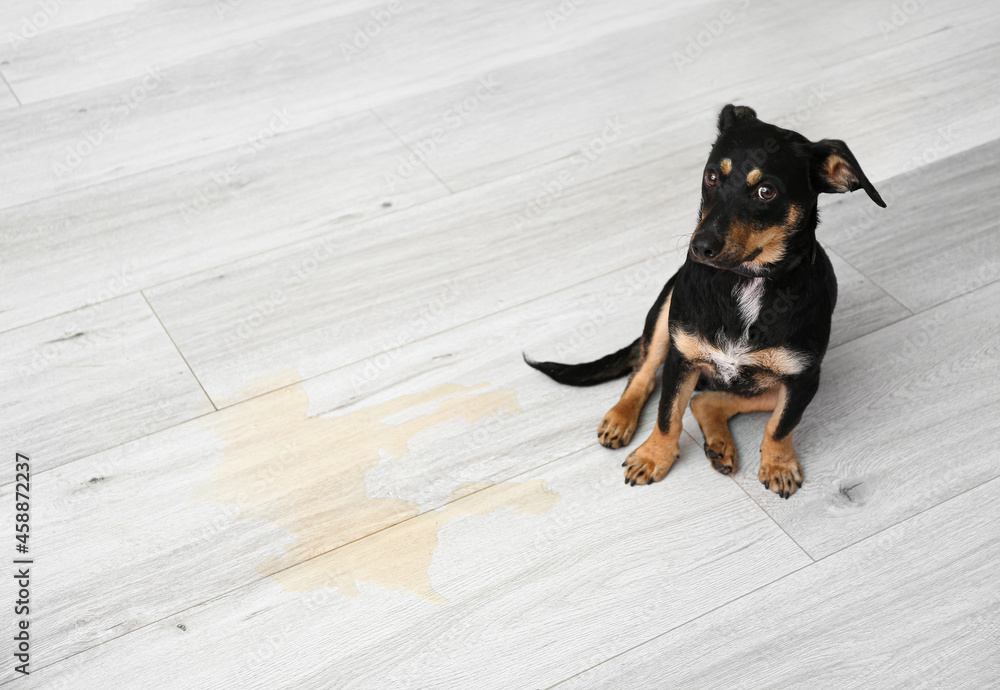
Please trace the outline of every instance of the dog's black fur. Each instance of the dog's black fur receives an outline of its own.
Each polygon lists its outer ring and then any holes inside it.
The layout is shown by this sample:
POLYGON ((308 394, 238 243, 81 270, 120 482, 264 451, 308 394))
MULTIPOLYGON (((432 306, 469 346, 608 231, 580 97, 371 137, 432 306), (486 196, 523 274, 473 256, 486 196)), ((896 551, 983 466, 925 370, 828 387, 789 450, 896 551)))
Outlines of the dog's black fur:
POLYGON ((786 499, 802 484, 802 471, 791 443, 791 434, 818 388, 821 362, 827 348, 837 293, 836 279, 828 257, 816 240, 818 194, 863 190, 880 206, 886 206, 845 143, 835 140, 811 142, 798 133, 760 121, 751 107, 726 105, 718 118, 719 133, 703 171, 701 208, 685 264, 669 279, 647 317, 643 335, 629 346, 593 362, 573 365, 525 360, 558 382, 585 387, 632 373, 624 395, 599 426, 600 443, 613 448, 628 444, 658 367, 663 362, 663 389, 655 432, 626 461, 626 483, 651 483, 663 478, 676 457, 681 415, 695 386, 714 391, 696 397, 691 405, 705 436, 705 451, 718 471, 728 474, 735 470, 736 456, 726 422, 737 412, 774 409, 761 449, 760 481, 786 499))

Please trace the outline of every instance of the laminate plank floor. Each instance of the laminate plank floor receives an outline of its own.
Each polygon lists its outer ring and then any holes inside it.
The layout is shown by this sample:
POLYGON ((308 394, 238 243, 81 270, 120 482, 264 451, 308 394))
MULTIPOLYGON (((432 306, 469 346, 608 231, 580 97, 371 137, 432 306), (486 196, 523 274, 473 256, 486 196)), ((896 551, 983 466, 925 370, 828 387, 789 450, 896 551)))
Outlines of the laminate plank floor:
POLYGON ((991 687, 998 675, 998 546, 1000 253, 995 189, 1000 178, 1000 13, 982 3, 845 2, 820 8, 795 3, 691 2, 296 2, 119 0, 96 4, 14 0, 0 8, 6 39, 0 46, 0 222, 0 440, 9 472, 0 477, 0 533, 13 536, 19 523, 15 452, 31 458, 31 675, 15 669, 18 581, 4 568, 0 685, 13 688, 410 688, 991 687), (742 462, 732 478, 713 471, 689 411, 679 458, 662 483, 626 487, 620 462, 654 427, 656 392, 629 447, 612 452, 596 444, 596 424, 621 393, 621 380, 582 390, 560 386, 524 365, 520 354, 578 363, 633 341, 663 283, 682 264, 699 203, 699 180, 721 105, 735 100, 812 137, 845 139, 889 205, 881 210, 860 194, 822 198, 819 233, 839 277, 840 293, 820 390, 795 435, 807 482, 786 502, 755 479, 765 414, 742 415, 731 423, 742 462))

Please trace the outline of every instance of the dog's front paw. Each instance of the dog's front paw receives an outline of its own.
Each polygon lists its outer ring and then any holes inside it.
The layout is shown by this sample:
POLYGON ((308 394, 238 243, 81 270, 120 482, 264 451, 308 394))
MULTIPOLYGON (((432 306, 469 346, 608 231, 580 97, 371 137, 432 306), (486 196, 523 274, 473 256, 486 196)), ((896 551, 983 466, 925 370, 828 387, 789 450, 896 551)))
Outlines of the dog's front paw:
POLYGON ((638 416, 631 407, 623 410, 620 405, 615 405, 604 417, 599 426, 598 431, 599 442, 607 448, 616 449, 629 443, 636 428, 638 416))
POLYGON ((759 479, 764 486, 773 492, 786 499, 796 492, 803 482, 803 475, 802 468, 794 451, 790 447, 786 449, 771 449, 766 442, 763 447, 760 467, 758 475, 759 479))
POLYGON ((679 449, 676 443, 664 453, 659 449, 653 449, 648 442, 631 452, 623 464, 625 468, 625 483, 634 486, 638 484, 651 484, 664 478, 679 455, 679 449))

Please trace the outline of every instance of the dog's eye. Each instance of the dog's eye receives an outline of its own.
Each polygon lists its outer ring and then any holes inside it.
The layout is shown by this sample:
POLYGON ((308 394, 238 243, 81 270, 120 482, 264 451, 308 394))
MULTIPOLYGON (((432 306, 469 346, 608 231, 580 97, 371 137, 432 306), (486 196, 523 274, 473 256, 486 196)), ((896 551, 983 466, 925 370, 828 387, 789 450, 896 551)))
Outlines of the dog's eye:
POLYGON ((766 201, 773 199, 776 195, 776 190, 772 187, 765 185, 763 185, 757 188, 757 195, 759 199, 766 201))
POLYGON ((712 171, 706 171, 704 178, 704 182, 706 186, 711 187, 716 187, 718 184, 718 176, 716 172, 712 171))

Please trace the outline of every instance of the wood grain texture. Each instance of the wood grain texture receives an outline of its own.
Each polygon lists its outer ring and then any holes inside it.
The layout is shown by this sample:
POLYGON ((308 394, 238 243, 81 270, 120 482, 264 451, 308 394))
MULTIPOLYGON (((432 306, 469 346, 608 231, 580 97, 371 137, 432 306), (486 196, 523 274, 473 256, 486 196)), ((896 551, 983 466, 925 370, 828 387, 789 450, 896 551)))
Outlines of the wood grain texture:
MULTIPOLYGON (((821 558, 999 475, 1000 462, 994 452, 975 448, 990 448, 1000 435, 1000 404, 990 383, 1000 374, 1000 366, 994 334, 1000 283, 994 283, 943 305, 911 317, 829 351, 824 361, 821 386, 795 432, 795 443, 806 481, 791 499, 786 501, 765 490, 757 480, 758 450, 767 414, 740 415, 730 424, 741 460, 736 479, 813 558, 821 558)), ((701 440, 700 432, 694 426, 691 431, 701 440)))
POLYGON ((0 298, 0 330, 138 290, 322 233, 334 235, 345 225, 387 214, 448 193, 446 189, 418 162, 407 177, 389 182, 384 174, 407 156, 407 151, 373 113, 365 113, 290 133, 282 112, 268 113, 238 146, 100 185, 0 210, 0 233, 7 286, 0 298))
MULTIPOLYGON (((941 121, 941 111, 920 107, 921 102, 946 97, 952 105, 947 114, 963 132, 953 144, 956 152, 996 138, 998 104, 979 100, 976 89, 953 90, 944 75, 972 69, 982 83, 993 83, 997 75, 984 73, 980 50, 997 51, 984 26, 998 27, 997 17, 986 17, 978 3, 922 8, 919 20, 906 21, 884 38, 877 19, 893 10, 869 3, 851 2, 804 14, 790 3, 699 7, 666 21, 607 36, 591 45, 496 69, 492 77, 503 86, 481 104, 463 115, 463 125, 428 154, 429 164, 452 189, 463 189, 600 146, 610 121, 619 123, 626 137, 665 127, 676 130, 676 143, 698 136, 700 125, 713 122, 719 107, 732 100, 756 106, 761 117, 801 131, 811 139, 834 138, 847 140, 875 180, 921 165, 913 160, 923 152, 941 121), (793 34, 807 30, 814 40, 780 44, 780 71, 769 67, 777 58, 772 37, 793 34), (850 32, 838 21, 841 31, 826 31, 827 14, 849 17, 850 32), (766 63, 754 58, 718 62, 728 49, 745 56, 768 55, 766 63), (818 62, 835 56, 836 62, 820 72, 818 62), (715 38, 706 27, 713 22, 723 27, 715 38), (725 9, 734 13, 728 25, 718 18, 725 9), (942 75, 929 83, 924 76, 927 70, 942 75), (511 132, 510 121, 520 124, 511 132)), ((468 95, 469 85, 456 85, 378 107, 377 112, 413 147, 431 139, 446 112, 468 95)))
MULTIPOLYGON (((94 11, 90 21, 57 22, 62 11, 55 11, 43 30, 29 40, 0 47, 0 58, 8 60, 11 79, 25 95, 25 102, 35 102, 142 76, 142 65, 171 65, 328 21, 329 33, 340 52, 344 44, 352 46, 359 29, 376 42, 391 36, 398 44, 416 22, 422 30, 434 25, 420 18, 444 15, 433 4, 417 2, 386 3, 375 0, 302 0, 280 4, 235 0, 176 3, 149 0, 115 13, 94 11), (59 47, 73 44, 76 58, 69 61, 59 47), (342 31, 344 22, 337 19, 350 16, 352 30, 342 31)), ((618 6, 602 3, 560 9, 541 2, 521 3, 519 28, 535 29, 535 39, 554 39, 557 31, 565 35, 607 32, 619 26, 633 26, 644 19, 662 18, 678 10, 640 1, 618 6)), ((477 16, 477 8, 455 3, 436 3, 451 20, 451 25, 467 22, 466 33, 482 38, 494 16, 477 16)), ((21 9, 31 17, 37 14, 38 6, 21 9)), ((442 58, 437 66, 448 65, 442 58)))
POLYGON ((27 42, 54 30, 92 22, 117 13, 126 13, 134 10, 147 0, 109 0, 99 3, 40 3, 35 0, 10 0, 0 5, 0 25, 15 36, 6 35, 3 50, 8 50, 15 54, 21 50, 27 42))
POLYGON ((562 690, 607 688, 712 687, 741 688, 991 688, 1000 674, 998 621, 1000 597, 994 577, 1000 549, 995 526, 1000 518, 1000 481, 994 480, 672 631, 554 687, 562 690))
MULTIPOLYGON (((888 207, 883 214, 861 205, 831 206, 824 218, 832 222, 825 238, 840 254, 910 309, 921 311, 1000 279, 1000 235, 997 231, 1000 201, 995 191, 1000 183, 1000 142, 995 142, 940 160, 910 173, 892 178, 880 186, 888 207)), ((943 147, 948 133, 940 134, 943 147)), ((934 160, 942 154, 932 150, 934 160)))
MULTIPOLYGON (((624 486, 603 448, 594 447, 518 477, 519 485, 540 479, 559 499, 544 512, 529 514, 506 508, 449 522, 440 529, 428 577, 447 604, 430 603, 409 593, 357 582, 358 594, 350 599, 330 586, 360 564, 384 573, 406 565, 395 560, 413 528, 414 519, 285 572, 283 581, 304 584, 307 592, 286 591, 270 580, 250 585, 82 653, 18 682, 27 687, 89 687, 112 672, 124 687, 150 687, 181 683, 186 687, 307 688, 434 687, 541 687, 690 619, 808 563, 808 559, 733 483, 714 476, 700 463, 679 462, 665 482, 653 488, 624 486), (168 660, 187 659, 183 667, 168 660)), ((477 503, 489 502, 498 485, 455 502, 473 514, 477 503)), ((699 455, 701 450, 686 442, 683 457, 699 455)))
POLYGON ((486 76, 498 66, 585 44, 606 31, 618 31, 648 21, 650 13, 674 11, 649 0, 637 5, 597 3, 580 11, 581 21, 568 23, 564 31, 552 31, 545 14, 552 3, 542 0, 502 7, 484 0, 476 2, 406 2, 407 11, 354 56, 343 49, 372 18, 367 9, 168 66, 144 62, 128 67, 133 77, 78 93, 29 104, 0 121, 0 158, 11 182, 0 190, 1 207, 145 171, 213 151, 239 146, 279 109, 289 112, 290 130, 307 127, 432 89, 486 76))
MULTIPOLYGON (((43 471, 214 410, 211 404, 141 295, 131 295, 0 334, 0 380, 5 394, 0 401, 0 415, 3 419, 2 443, 32 457, 34 471, 43 471)), ((5 484, 12 481, 12 476, 1 479, 5 484)))
MULTIPOLYGON (((45 11, 45 3, 21 3, 23 15, 17 19, 15 33, 25 40, 12 40, 0 45, 0 55, 10 80, 23 95, 23 102, 31 103, 79 92, 142 76, 147 65, 171 65, 314 23, 379 6, 378 0, 339 0, 335 2, 304 0, 280 4, 239 0, 218 0, 211 2, 167 2, 162 0, 104 3, 112 6, 83 11, 65 8, 60 0, 52 0, 45 11), (62 48, 67 45, 74 46, 72 60, 62 48), (22 24, 26 16, 30 25, 22 24)), ((16 11, 8 10, 7 15, 17 15, 16 11)))

